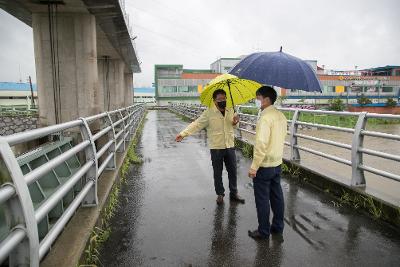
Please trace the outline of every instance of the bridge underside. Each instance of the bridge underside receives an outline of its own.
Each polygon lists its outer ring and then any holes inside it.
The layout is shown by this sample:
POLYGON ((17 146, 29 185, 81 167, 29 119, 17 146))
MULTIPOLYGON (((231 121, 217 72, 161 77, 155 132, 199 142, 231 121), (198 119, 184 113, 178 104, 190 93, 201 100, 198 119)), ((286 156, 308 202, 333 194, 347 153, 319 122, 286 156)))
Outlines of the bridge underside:
MULTIPOLYGON (((257 222, 253 192, 246 173, 251 162, 242 156, 241 152, 237 151, 239 193, 247 200, 245 205, 231 203, 226 198, 224 206, 216 206, 211 163, 206 140, 206 133, 202 132, 178 144, 173 140, 176 134, 187 125, 176 116, 166 111, 150 111, 146 122, 140 147, 145 162, 133 171, 127 185, 123 189, 120 207, 112 223, 111 235, 103 250, 101 262, 105 266, 256 266, 396 266, 400 261, 400 235, 397 231, 347 207, 338 207, 334 199, 327 194, 299 183, 287 177, 281 181, 285 197, 285 231, 282 239, 274 236, 268 241, 258 243, 247 236, 247 230, 256 228, 257 222)), ((224 173, 225 188, 228 192, 226 172, 224 173)))
POLYGON ((131 105, 133 101, 133 73, 140 72, 140 66, 132 38, 132 34, 124 8, 119 0, 103 0, 99 1, 87 0, 40 1, 18 0, 14 1, 0 1, 0 7, 12 15, 33 28, 36 71, 38 91, 40 123, 43 126, 64 122, 118 108, 131 105))

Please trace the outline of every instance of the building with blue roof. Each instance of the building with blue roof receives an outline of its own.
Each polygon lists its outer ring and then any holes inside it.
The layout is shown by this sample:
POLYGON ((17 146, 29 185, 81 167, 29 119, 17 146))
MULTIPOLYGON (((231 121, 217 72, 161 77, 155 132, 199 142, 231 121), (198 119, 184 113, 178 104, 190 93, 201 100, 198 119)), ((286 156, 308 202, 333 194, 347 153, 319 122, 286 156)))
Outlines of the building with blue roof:
POLYGON ((138 88, 133 88, 134 96, 134 102, 137 103, 155 103, 155 88, 153 87, 136 87, 138 88))
MULTIPOLYGON (((30 106, 32 103, 31 99, 32 95, 31 89, 29 83, 7 82, 0 82, 0 105, 10 106, 13 105, 26 105, 30 106)), ((32 84, 33 94, 33 98, 36 105, 37 103, 37 89, 36 84, 32 84)))

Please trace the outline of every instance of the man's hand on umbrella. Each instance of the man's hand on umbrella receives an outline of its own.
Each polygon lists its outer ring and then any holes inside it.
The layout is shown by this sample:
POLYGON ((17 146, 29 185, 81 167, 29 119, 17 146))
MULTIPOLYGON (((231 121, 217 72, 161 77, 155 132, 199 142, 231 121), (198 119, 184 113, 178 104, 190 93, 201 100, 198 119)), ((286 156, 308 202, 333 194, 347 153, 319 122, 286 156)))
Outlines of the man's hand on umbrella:
POLYGON ((182 135, 178 134, 175 139, 176 142, 181 142, 184 138, 182 135))
POLYGON ((257 171, 253 169, 250 168, 248 174, 249 178, 254 179, 256 176, 257 171))
POLYGON ((239 123, 239 117, 236 113, 233 118, 232 124, 235 125, 239 123))

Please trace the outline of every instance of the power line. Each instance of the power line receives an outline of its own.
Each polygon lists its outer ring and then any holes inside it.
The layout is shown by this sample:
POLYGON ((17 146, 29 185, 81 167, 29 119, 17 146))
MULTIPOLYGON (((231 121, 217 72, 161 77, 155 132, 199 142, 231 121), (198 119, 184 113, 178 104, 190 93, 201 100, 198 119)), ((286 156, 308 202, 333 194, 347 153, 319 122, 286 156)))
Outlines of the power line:
POLYGON ((183 26, 179 23, 176 21, 163 17, 153 14, 150 12, 146 10, 133 6, 131 6, 132 8, 140 11, 150 15, 150 16, 155 17, 155 18, 164 20, 173 24, 180 27, 189 33, 193 34, 193 30, 183 26))
MULTIPOLYGON (((140 42, 143 43, 148 43, 152 44, 156 46, 160 46, 160 42, 154 41, 151 39, 144 39, 142 38, 140 42)), ((191 47, 185 47, 186 49, 182 50, 189 53, 195 56, 199 56, 199 53, 194 51, 191 47)), ((176 49, 176 46, 174 46, 171 44, 167 42, 168 43, 163 43, 162 46, 166 46, 165 45, 171 48, 176 49)), ((156 33, 148 32, 151 34, 155 34, 156 33)), ((165 38, 167 38, 163 36, 161 36, 159 37, 165 38)))
POLYGON ((158 32, 152 30, 137 24, 135 24, 135 27, 138 27, 143 29, 149 32, 154 34, 176 42, 178 42, 190 48, 196 50, 194 51, 198 52, 200 51, 199 48, 195 47, 191 44, 187 42, 180 40, 165 34, 158 32))
POLYGON ((202 19, 198 17, 197 17, 193 14, 192 13, 189 17, 188 14, 184 13, 172 8, 164 3, 155 0, 151 0, 154 2, 159 4, 157 5, 161 5, 170 10, 176 13, 176 14, 185 16, 189 18, 190 18, 189 22, 196 22, 202 26, 202 27, 206 26, 208 28, 213 31, 215 31, 215 28, 211 25, 207 23, 202 19))
POLYGON ((203 30, 208 27, 208 30, 215 32, 215 27, 212 25, 206 23, 199 20, 193 20, 193 19, 192 15, 190 18, 187 14, 174 10, 176 9, 171 9, 169 6, 159 2, 154 1, 159 4, 158 5, 154 5, 158 7, 163 6, 179 15, 182 15, 191 19, 184 21, 186 22, 192 23, 194 26, 193 22, 198 22, 197 27, 200 26, 202 30, 200 31, 195 31, 191 28, 186 26, 181 23, 178 22, 178 20, 172 20, 168 18, 158 15, 156 15, 149 11, 132 5, 129 6, 133 8, 140 11, 150 15, 158 19, 161 19, 170 23, 174 24, 174 26, 177 26, 183 29, 187 32, 194 36, 198 37, 199 34, 205 36, 203 37, 208 37, 207 33, 208 32, 203 30))

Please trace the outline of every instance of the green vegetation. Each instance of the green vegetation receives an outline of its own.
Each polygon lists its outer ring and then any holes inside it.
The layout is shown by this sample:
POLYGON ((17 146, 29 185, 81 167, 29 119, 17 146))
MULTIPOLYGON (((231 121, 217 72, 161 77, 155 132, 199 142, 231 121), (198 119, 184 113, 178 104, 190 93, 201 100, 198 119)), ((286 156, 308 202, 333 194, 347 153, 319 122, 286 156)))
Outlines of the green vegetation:
POLYGON ((136 131, 136 134, 134 138, 129 146, 124 163, 122 165, 120 171, 120 175, 124 182, 125 181, 130 165, 133 164, 142 164, 143 162, 142 158, 138 155, 136 151, 136 147, 138 142, 138 139, 140 136, 144 126, 144 125, 143 121, 138 127, 136 131))
MULTIPOLYGON (((283 163, 282 166, 282 172, 291 176, 292 177, 299 177, 300 175, 300 169, 299 167, 294 165, 290 166, 286 165, 288 164, 283 163)), ((308 179, 306 178, 302 179, 306 181, 308 179)))
MULTIPOLYGON (((331 126, 344 127, 353 128, 356 124, 358 117, 354 116, 344 116, 336 115, 324 114, 308 113, 300 112, 299 115, 299 121, 317 124, 327 125, 331 126)), ((284 111, 286 112, 283 112, 287 118, 287 119, 291 119, 293 116, 294 112, 284 111)))
POLYGON ((388 98, 386 104, 387 107, 395 107, 397 106, 397 102, 392 98, 388 98))
POLYGON ((96 266, 100 261, 99 257, 100 253, 99 251, 102 245, 109 237, 112 231, 110 223, 111 220, 114 216, 119 206, 119 198, 122 185, 126 184, 127 175, 129 171, 131 164, 140 164, 143 162, 139 155, 136 152, 136 146, 141 135, 145 119, 143 119, 136 131, 136 135, 129 145, 126 157, 120 169, 120 173, 119 180, 115 182, 111 191, 108 197, 108 201, 105 207, 103 208, 99 225, 93 229, 84 254, 83 264, 79 267, 90 266, 96 266))
MULTIPOLYGON (((304 112, 300 112, 299 116, 299 120, 303 122, 326 125, 341 127, 354 128, 357 122, 358 118, 357 116, 345 116, 326 114, 319 114, 304 112)), ((368 125, 396 124, 400 124, 400 119, 381 119, 372 118, 368 119, 368 125)), ((254 107, 255 108, 242 108, 241 111, 246 114, 257 115, 258 113, 258 109, 254 107)), ((294 112, 292 111, 283 111, 283 113, 289 121, 292 119, 294 112)))
POLYGON ((361 94, 361 95, 357 100, 358 104, 362 105, 360 106, 366 106, 364 105, 370 104, 373 102, 363 94, 361 94))
POLYGON ((253 145, 251 145, 243 141, 236 138, 235 139, 235 147, 239 148, 242 152, 243 156, 247 158, 252 158, 253 156, 253 145))
POLYGON ((329 110, 336 111, 342 111, 346 108, 345 107, 343 100, 340 98, 334 98, 336 99, 331 99, 328 101, 329 105, 329 110))
POLYGON ((251 108, 247 108, 247 107, 245 108, 241 108, 240 111, 245 114, 256 115, 258 115, 259 109, 257 107, 251 108))
POLYGON ((366 196, 359 194, 350 192, 343 190, 343 192, 340 198, 339 197, 339 202, 338 206, 341 206, 342 204, 346 204, 356 209, 361 208, 362 208, 367 211, 376 219, 382 218, 383 214, 382 203, 376 201, 370 196, 366 196))

